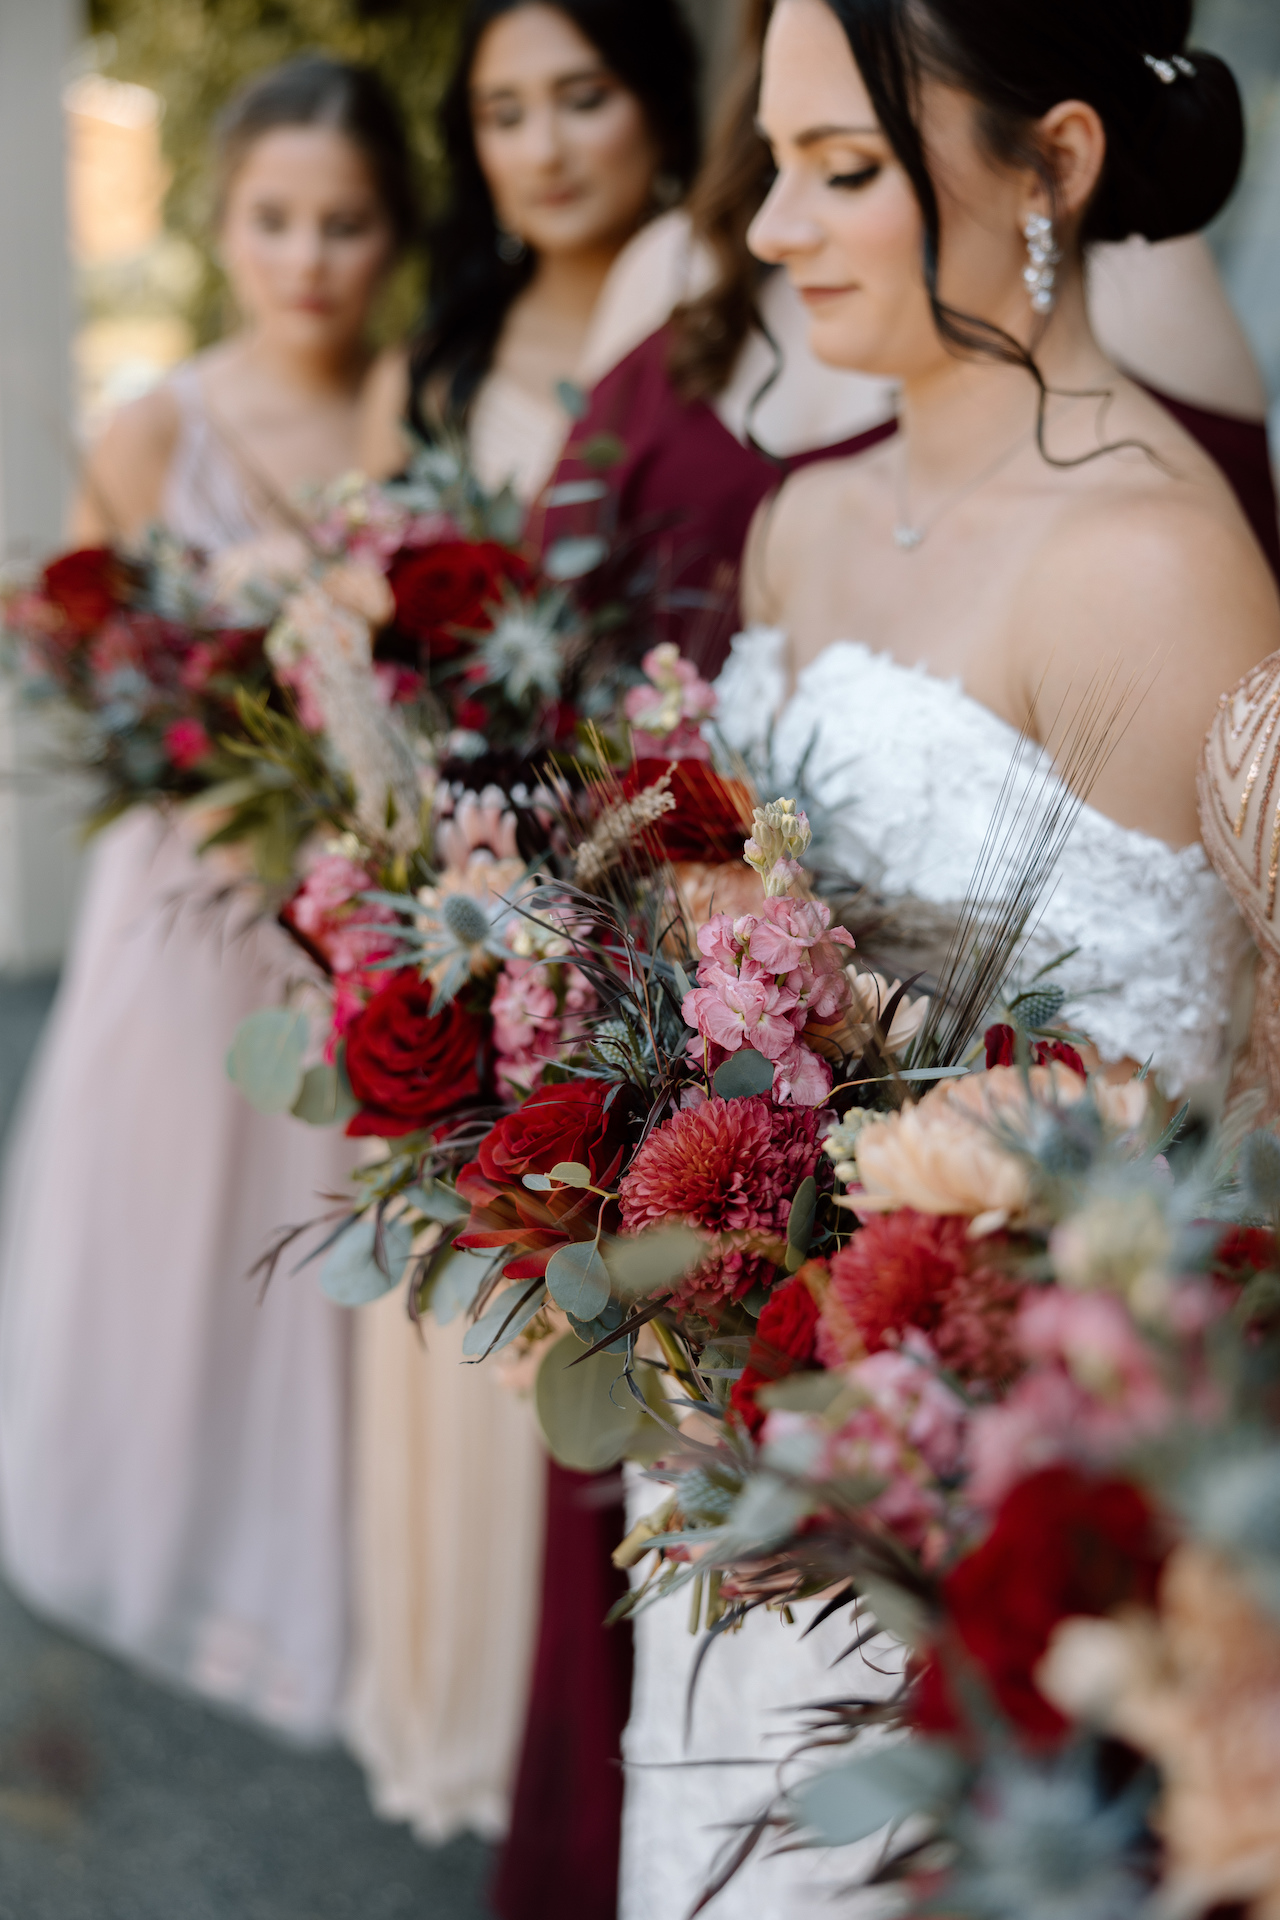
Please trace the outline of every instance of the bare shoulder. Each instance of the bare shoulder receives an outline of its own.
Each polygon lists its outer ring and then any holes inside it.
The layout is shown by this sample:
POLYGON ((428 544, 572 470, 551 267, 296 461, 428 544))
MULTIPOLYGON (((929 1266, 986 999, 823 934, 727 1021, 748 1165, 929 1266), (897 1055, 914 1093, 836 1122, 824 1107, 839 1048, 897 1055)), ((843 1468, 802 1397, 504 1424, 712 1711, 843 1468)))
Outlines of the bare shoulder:
POLYGON ((1280 647, 1280 603, 1274 581, 1247 525, 1231 500, 1192 482, 1104 487, 1082 497, 1062 516, 1029 567, 1013 604, 1009 643, 1022 703, 1039 693, 1043 712, 1070 712, 1081 699, 1095 694, 1123 720, 1124 732, 1091 797, 1111 817, 1180 846, 1196 838, 1195 767, 1218 697, 1258 661, 1280 647))
POLYGON ((405 348, 383 350, 370 368, 361 391, 356 464, 375 479, 384 479, 398 472, 404 465, 409 453, 409 445, 404 426, 410 395, 409 358, 405 348))
POLYGON ((782 608, 793 604, 793 585, 799 573, 812 566, 815 553, 839 551, 847 539, 850 526, 860 526, 876 477, 877 451, 846 459, 818 460, 794 473, 758 508, 749 534, 743 562, 743 605, 747 619, 777 622, 782 608))
POLYGON ((73 533, 82 540, 130 539, 140 534, 159 512, 165 480, 177 446, 181 422, 178 402, 168 385, 161 385, 116 412, 86 457, 73 518, 73 533))
POLYGON ((1272 574, 1246 522, 1231 498, 1196 484, 1175 482, 1100 489, 1079 499, 1056 523, 1033 560, 1018 600, 1018 617, 1025 630, 1056 636, 1066 623, 1075 628, 1079 647, 1111 657, 1144 656, 1154 649, 1176 658, 1184 653, 1224 676, 1223 685, 1280 645, 1280 600, 1272 574))

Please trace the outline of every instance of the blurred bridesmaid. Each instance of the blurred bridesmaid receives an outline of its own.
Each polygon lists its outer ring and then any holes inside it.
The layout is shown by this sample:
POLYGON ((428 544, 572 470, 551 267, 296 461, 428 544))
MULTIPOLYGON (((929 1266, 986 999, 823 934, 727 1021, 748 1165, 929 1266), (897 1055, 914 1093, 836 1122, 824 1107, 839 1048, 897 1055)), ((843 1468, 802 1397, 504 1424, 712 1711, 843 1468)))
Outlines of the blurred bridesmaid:
MULTIPOLYGON (((461 429, 478 475, 491 487, 509 479, 530 503, 548 482, 570 424, 560 389, 581 379, 594 322, 620 249, 658 210, 683 198, 698 160, 696 51, 674 0, 565 0, 553 6, 518 0, 472 0, 442 120, 452 198, 431 244, 432 299, 423 334, 405 367, 389 370, 368 449, 371 468, 390 472, 405 456, 402 415, 426 438, 461 429)), ((462 1365, 462 1326, 426 1322, 425 1347, 407 1325, 403 1299, 395 1295, 358 1317, 356 1384, 356 1647, 349 1730, 379 1810, 433 1841, 465 1826, 488 1836, 504 1830, 526 1695, 542 1553, 545 1462, 529 1405, 506 1387, 493 1368, 462 1365)), ((629 1669, 614 1671, 608 1717, 625 1714, 629 1669)))
MULTIPOLYGON (((182 820, 139 806, 97 840, 75 941, 7 1169, 0 1260, 0 1543, 6 1575, 30 1604, 160 1676, 303 1740, 335 1733, 347 1653, 347 1319, 320 1296, 312 1273, 278 1275, 262 1303, 248 1273, 281 1223, 312 1220, 351 1168, 349 1144, 291 1119, 256 1116, 226 1079, 224 1059, 239 1019, 274 998, 298 959, 271 923, 235 928, 200 907, 212 884, 182 820)), ((313 56, 258 77, 229 107, 220 126, 218 244, 240 319, 236 332, 116 417, 93 454, 74 526, 81 541, 134 537, 158 519, 190 545, 214 554, 283 525, 276 505, 305 485, 330 481, 354 465, 372 357, 366 328, 389 267, 416 229, 409 154, 394 104, 372 73, 313 56)))

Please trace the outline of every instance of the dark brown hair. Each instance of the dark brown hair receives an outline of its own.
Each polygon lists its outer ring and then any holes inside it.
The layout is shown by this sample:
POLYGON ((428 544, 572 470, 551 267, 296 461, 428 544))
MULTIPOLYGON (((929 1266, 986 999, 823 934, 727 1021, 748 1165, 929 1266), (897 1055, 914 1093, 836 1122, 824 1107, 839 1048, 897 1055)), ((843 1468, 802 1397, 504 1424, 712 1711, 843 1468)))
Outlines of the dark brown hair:
MULTIPOLYGON (((534 273, 536 261, 528 252, 510 261, 497 252, 499 233, 492 198, 477 156, 472 119, 471 76, 482 38, 494 22, 532 0, 471 0, 463 19, 456 65, 441 111, 441 129, 450 179, 448 203, 430 235, 431 286, 428 312, 411 356, 410 423, 423 438, 433 438, 441 421, 461 423, 489 369, 509 310, 534 273)), ((695 174, 700 156, 697 47, 677 0, 547 0, 595 47, 606 67, 640 102, 660 151, 660 166, 683 195, 695 174)))
POLYGON ((400 110, 381 78, 373 70, 316 54, 300 56, 254 77, 232 97, 216 122, 217 210, 220 219, 232 181, 257 141, 274 130, 303 127, 327 127, 344 134, 365 157, 400 248, 419 237, 420 219, 413 164, 400 110))
POLYGON ((750 0, 745 13, 739 55, 713 126, 707 157, 687 202, 695 238, 707 248, 717 274, 707 292, 678 308, 673 316, 668 369, 676 392, 686 401, 713 398, 727 387, 740 354, 757 321, 757 296, 765 271, 748 250, 746 233, 770 190, 774 171, 771 156, 756 127, 763 43, 771 0, 750 0))
POLYGON ((1244 116, 1236 82, 1225 62, 1203 51, 1186 52, 1193 0, 826 0, 842 26, 884 133, 911 183, 923 214, 925 276, 939 333, 961 352, 984 352, 1026 367, 1041 381, 1032 356, 999 329, 949 308, 937 296, 941 217, 919 120, 920 85, 929 77, 962 89, 977 101, 979 134, 995 160, 1037 168, 1053 206, 1056 182, 1035 141, 1034 124, 1058 102, 1077 98, 1095 107, 1106 133, 1106 155, 1100 179, 1080 225, 1078 244, 1122 240, 1136 234, 1157 241, 1201 230, 1225 204, 1238 179, 1244 152, 1244 116))

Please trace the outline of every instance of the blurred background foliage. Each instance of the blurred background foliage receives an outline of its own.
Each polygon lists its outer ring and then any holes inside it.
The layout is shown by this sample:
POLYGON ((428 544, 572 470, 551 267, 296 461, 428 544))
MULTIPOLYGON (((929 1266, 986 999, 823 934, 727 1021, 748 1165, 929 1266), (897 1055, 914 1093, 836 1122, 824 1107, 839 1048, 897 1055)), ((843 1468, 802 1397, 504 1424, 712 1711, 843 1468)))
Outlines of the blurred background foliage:
MULTIPOLYGON (((82 60, 86 70, 152 89, 165 105, 160 137, 170 179, 164 213, 168 250, 145 264, 134 298, 180 300, 195 345, 216 338, 228 324, 226 294, 212 246, 210 130, 219 109, 242 80, 302 51, 319 49, 378 68, 402 105, 419 160, 423 191, 428 198, 439 187, 438 155, 433 137, 437 105, 447 76, 462 0, 90 0, 91 38, 82 60)), ((421 259, 407 260, 389 288, 379 329, 389 338, 401 334, 416 316, 422 293, 421 259)), ((125 290, 108 278, 98 297, 118 311, 125 290)))

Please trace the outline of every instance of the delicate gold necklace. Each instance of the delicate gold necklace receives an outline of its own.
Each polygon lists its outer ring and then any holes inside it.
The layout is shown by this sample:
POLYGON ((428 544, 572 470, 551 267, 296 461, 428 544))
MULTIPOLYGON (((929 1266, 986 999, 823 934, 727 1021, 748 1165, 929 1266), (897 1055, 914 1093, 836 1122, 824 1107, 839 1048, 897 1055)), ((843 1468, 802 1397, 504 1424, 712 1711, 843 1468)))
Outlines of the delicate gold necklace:
POLYGON ((908 501, 909 481, 907 437, 900 427, 902 442, 902 456, 897 465, 895 479, 895 523, 893 531, 894 542, 904 553, 917 550, 942 517, 997 476, 1035 435, 1024 430, 1012 445, 1005 449, 993 463, 938 506, 922 521, 913 521, 908 501))

